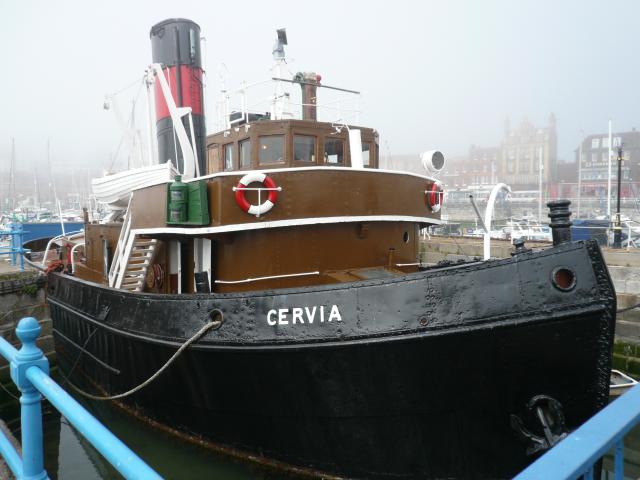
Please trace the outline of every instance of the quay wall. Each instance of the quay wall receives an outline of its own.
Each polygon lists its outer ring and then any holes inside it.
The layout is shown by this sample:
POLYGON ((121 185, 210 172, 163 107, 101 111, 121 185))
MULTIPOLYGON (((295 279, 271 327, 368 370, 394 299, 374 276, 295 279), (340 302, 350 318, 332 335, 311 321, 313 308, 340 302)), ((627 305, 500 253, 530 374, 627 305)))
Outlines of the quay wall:
MULTIPOLYGON (((613 367, 640 379, 640 308, 629 308, 640 304, 640 249, 624 250, 616 250, 609 248, 603 248, 603 253, 616 290, 619 310, 625 310, 617 314, 615 343, 614 348, 613 367)), ((483 242, 481 238, 453 236, 432 236, 423 239, 421 243, 421 261, 425 263, 437 263, 441 261, 453 261, 477 257, 482 258, 483 252, 483 242)), ((508 258, 514 249, 509 240, 491 240, 491 256, 498 258, 508 258)), ((536 242, 530 241, 525 243, 528 248, 547 248, 550 244, 546 242, 536 242)))
MULTIPOLYGON (((55 355, 52 331, 52 323, 46 299, 44 286, 45 280, 36 272, 24 272, 9 271, 0 274, 0 335, 19 349, 20 343, 15 334, 15 329, 19 320, 24 317, 29 316, 36 318, 42 327, 42 331, 38 339, 37 343, 52 364, 55 360, 55 355)), ((8 363, 0 356, 0 382, 4 388, 0 388, 0 406, 11 400, 8 396, 7 390, 17 393, 10 377, 10 371, 8 363)))

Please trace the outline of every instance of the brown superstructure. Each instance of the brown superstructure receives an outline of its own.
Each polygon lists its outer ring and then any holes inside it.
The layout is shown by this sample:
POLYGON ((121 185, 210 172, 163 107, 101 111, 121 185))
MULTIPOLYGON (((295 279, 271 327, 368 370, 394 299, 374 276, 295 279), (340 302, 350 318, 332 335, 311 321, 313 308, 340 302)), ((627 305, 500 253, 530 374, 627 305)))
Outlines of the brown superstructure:
MULTIPOLYGON (((200 270, 209 274, 211 292, 245 291, 353 281, 380 276, 391 276, 417 270, 419 228, 440 222, 439 213, 431 208, 428 197, 435 181, 423 176, 378 170, 378 133, 372 129, 305 120, 263 120, 240 125, 207 137, 207 173, 193 181, 206 182, 209 225, 167 225, 168 196, 166 184, 135 190, 129 207, 130 229, 137 234, 129 262, 141 268, 130 267, 127 276, 140 279, 142 270, 146 281, 136 283, 137 290, 161 293, 194 293, 197 288, 194 274, 200 270), (244 211, 238 203, 234 189, 245 174, 257 171, 266 174, 279 188, 274 207, 258 216, 244 211), (364 168, 351 168, 349 128, 361 131, 364 168), (206 259, 195 262, 205 240, 206 259), (154 243, 153 253, 144 249, 145 241, 154 243), (137 250, 144 251, 140 259, 136 260, 137 250)), ((124 222, 106 224, 87 223, 85 231, 85 256, 76 266, 76 276, 95 282, 108 283, 108 273, 124 222)), ((269 191, 247 190, 244 194, 248 204, 258 205, 266 200, 269 191)), ((248 188, 261 188, 261 183, 254 182, 248 188)), ((124 277, 122 287, 128 286, 124 277)))

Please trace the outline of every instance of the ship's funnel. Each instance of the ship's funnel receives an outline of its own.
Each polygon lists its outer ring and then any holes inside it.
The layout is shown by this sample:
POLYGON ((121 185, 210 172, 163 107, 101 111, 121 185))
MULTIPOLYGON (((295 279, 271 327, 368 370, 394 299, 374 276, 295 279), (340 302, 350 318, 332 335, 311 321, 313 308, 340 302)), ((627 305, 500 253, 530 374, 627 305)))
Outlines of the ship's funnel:
MULTIPOLYGON (((200 174, 206 173, 206 162, 205 151, 206 131, 202 91, 203 79, 200 39, 200 27, 191 20, 175 18, 163 21, 153 26, 150 32, 153 63, 160 63, 177 107, 190 107, 192 111, 193 127, 200 174)), ((155 91, 156 114, 159 164, 171 160, 181 173, 184 169, 181 149, 176 147, 172 121, 167 104, 163 96, 159 82, 156 82, 155 91)), ((181 119, 190 138, 191 136, 188 115, 181 119)))

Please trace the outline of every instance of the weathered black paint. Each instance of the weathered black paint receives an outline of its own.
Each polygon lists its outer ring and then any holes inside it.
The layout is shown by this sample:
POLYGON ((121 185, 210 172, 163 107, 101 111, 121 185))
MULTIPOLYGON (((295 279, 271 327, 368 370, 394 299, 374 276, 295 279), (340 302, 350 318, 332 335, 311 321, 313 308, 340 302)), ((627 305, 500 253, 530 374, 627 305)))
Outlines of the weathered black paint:
POLYGON ((596 242, 564 244, 544 251, 519 254, 514 258, 425 271, 397 278, 321 287, 237 294, 155 295, 126 293, 57 274, 50 275, 48 290, 61 367, 69 369, 79 356, 78 346, 97 328, 78 364, 74 377, 82 370, 109 393, 120 393, 138 384, 157 370, 179 346, 206 322, 214 308, 224 312, 224 325, 189 348, 171 369, 128 401, 147 415, 184 430, 198 433, 214 441, 291 463, 358 478, 509 478, 532 460, 510 427, 510 415, 521 415, 532 396, 546 394, 562 403, 568 428, 575 428, 607 403, 616 296, 596 242), (338 304, 344 321, 269 327, 265 316, 271 308, 338 304), (560 265, 570 265, 576 274, 576 287, 566 293, 552 286, 552 271, 560 265))

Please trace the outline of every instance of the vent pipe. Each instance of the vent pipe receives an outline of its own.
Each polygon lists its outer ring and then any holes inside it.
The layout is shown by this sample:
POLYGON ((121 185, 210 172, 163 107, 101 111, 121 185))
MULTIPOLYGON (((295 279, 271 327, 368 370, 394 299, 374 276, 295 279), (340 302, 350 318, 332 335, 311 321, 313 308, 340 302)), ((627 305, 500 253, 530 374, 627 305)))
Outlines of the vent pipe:
POLYGON ((299 83, 302 90, 302 120, 308 120, 317 121, 317 89, 322 77, 314 72, 298 72, 294 77, 294 82, 299 83))

